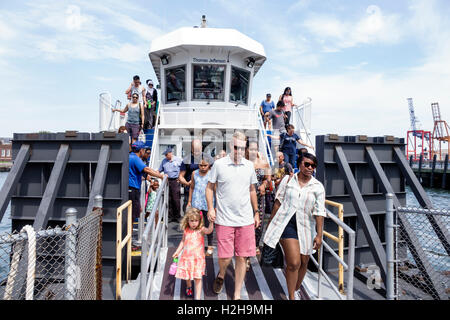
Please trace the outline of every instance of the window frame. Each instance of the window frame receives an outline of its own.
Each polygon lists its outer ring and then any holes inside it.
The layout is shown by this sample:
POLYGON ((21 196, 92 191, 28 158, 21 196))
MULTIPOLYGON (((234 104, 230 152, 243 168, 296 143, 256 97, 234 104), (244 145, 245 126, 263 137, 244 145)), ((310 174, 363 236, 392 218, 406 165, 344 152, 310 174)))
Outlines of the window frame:
POLYGON ((179 101, 180 102, 186 102, 187 100, 187 91, 188 93, 187 86, 187 77, 186 75, 188 71, 187 64, 179 64, 181 65, 172 66, 164 69, 164 98, 165 104, 175 104, 179 101), (168 100, 167 80, 166 73, 169 70, 179 68, 181 67, 184 67, 185 74, 184 79, 184 87, 185 97, 183 100, 169 101, 168 100))
POLYGON ((249 75, 247 89, 246 103, 240 103, 240 105, 243 105, 248 106, 249 104, 249 95, 251 76, 251 71, 245 69, 232 65, 231 64, 230 72, 229 91, 229 100, 228 98, 229 103, 235 103, 238 101, 232 101, 231 98, 231 88, 232 76, 233 68, 234 68, 241 71, 248 72, 249 75))
POLYGON ((200 101, 221 102, 225 102, 226 90, 226 85, 227 65, 225 64, 218 64, 198 63, 192 63, 191 66, 192 80, 191 101, 200 101), (224 67, 223 76, 223 99, 198 99, 194 98, 194 66, 211 66, 224 67))

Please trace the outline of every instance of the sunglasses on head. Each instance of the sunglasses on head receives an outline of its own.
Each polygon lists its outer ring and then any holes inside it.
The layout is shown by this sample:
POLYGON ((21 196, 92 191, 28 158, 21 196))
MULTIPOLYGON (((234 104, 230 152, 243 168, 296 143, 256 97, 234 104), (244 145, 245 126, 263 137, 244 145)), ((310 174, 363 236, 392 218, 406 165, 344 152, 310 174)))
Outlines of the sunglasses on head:
POLYGON ((307 168, 309 168, 311 165, 312 169, 315 169, 317 166, 315 164, 307 162, 304 162, 304 166, 307 168))
POLYGON ((234 146, 234 150, 238 150, 243 151, 245 150, 245 147, 242 147, 234 146))

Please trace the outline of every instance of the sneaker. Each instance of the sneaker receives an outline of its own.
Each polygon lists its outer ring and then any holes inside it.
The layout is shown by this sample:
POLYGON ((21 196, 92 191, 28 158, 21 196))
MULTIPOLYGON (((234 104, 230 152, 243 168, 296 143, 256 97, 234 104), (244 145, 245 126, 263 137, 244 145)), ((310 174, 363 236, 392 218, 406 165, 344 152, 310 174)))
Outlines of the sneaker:
POLYGON ((223 287, 224 278, 223 280, 221 277, 220 279, 218 275, 217 276, 214 281, 213 286, 213 291, 217 294, 218 294, 222 291, 223 287))
POLYGON ((186 296, 190 298, 193 296, 193 292, 192 287, 187 287, 186 290, 186 296))

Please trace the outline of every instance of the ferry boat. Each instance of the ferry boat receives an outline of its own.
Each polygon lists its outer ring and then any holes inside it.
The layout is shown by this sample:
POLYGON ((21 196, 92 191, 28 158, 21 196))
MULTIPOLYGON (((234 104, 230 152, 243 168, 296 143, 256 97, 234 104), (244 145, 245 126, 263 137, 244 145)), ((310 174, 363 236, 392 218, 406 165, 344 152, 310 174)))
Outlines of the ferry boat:
MULTIPOLYGON (((155 39, 152 43, 149 57, 160 85, 158 116, 155 129, 147 131, 146 137, 152 150, 149 166, 157 170, 164 157, 163 152, 170 146, 176 155, 183 158, 191 152, 191 140, 198 138, 202 141, 204 151, 214 157, 222 150, 229 152, 228 143, 235 130, 242 130, 246 135, 259 139, 260 154, 274 167, 279 162, 274 156, 275 150, 263 122, 258 105, 250 100, 255 77, 266 60, 264 48, 260 43, 236 30, 206 27, 206 17, 202 17, 202 26, 181 28, 155 39)), ((185 282, 167 275, 172 255, 182 236, 175 223, 160 225, 162 229, 157 228, 150 218, 145 230, 141 227, 142 252, 156 252, 154 256, 141 257, 139 278, 126 281, 116 295, 123 299, 183 299, 185 282), (162 242, 149 238, 156 233, 156 239, 161 235, 162 242), (154 263, 158 264, 158 271, 151 270, 154 263)), ((283 270, 261 267, 258 257, 251 257, 251 267, 245 281, 241 295, 245 299, 287 299, 287 289, 283 270)), ((334 275, 308 271, 301 289, 303 299, 353 299, 353 262, 348 267, 350 290, 344 289, 344 269, 341 263, 334 275)), ((311 134, 311 117, 312 101, 309 97, 303 104, 294 107, 291 121, 302 140, 313 144, 311 134)), ((208 271, 204 281, 204 299, 231 299, 232 280, 227 277, 224 292, 218 296, 211 292, 212 277, 218 272, 217 254, 207 258, 208 271)), ((111 99, 109 93, 103 93, 100 100, 101 130, 115 130, 126 122, 126 117, 119 118, 118 114, 111 113, 111 99)), ((350 233, 350 247, 354 241, 354 231, 334 216, 343 236, 343 228, 350 233)), ((357 284, 365 296, 378 300, 381 296, 373 290, 365 289, 362 283, 357 284)), ((379 273, 373 273, 371 281, 380 281, 379 273)), ((342 249, 341 258, 345 258, 342 249)))
MULTIPOLYGON (((110 93, 100 93, 99 112, 100 133, 14 134, 13 149, 14 165, 0 193, 0 221, 11 199, 12 229, 18 231, 27 223, 38 229, 62 224, 74 225, 73 220, 65 220, 61 212, 72 216, 78 209, 79 217, 89 216, 90 212, 103 208, 103 219, 100 223, 103 237, 96 249, 102 259, 102 271, 94 263, 96 279, 103 291, 102 299, 145 300, 171 300, 184 299, 185 282, 169 275, 171 257, 182 236, 176 223, 168 223, 168 178, 161 181, 153 209, 146 221, 142 213, 138 224, 131 223, 131 203, 128 199, 128 135, 116 131, 126 121, 126 117, 112 110, 122 104, 112 106, 110 93)), ((409 281, 408 286, 428 285, 431 294, 407 287, 415 298, 448 299, 447 283, 442 282, 429 263, 429 256, 409 220, 399 214, 406 203, 405 180, 409 184, 422 206, 434 234, 430 239, 439 243, 439 254, 445 255, 450 237, 445 227, 447 214, 427 211, 433 206, 404 157, 404 140, 390 136, 377 137, 328 135, 311 137, 312 100, 308 99, 294 109, 290 120, 303 141, 314 144, 319 164, 315 177, 323 183, 326 191, 327 218, 324 227, 326 240, 316 254, 311 255, 311 264, 300 289, 302 299, 340 300, 345 299, 392 299, 393 270, 409 281), (407 232, 399 239, 389 238, 399 225, 407 232), (398 259, 394 260, 392 253, 394 242, 398 259), (394 208, 396 212, 397 227, 392 219, 394 208), (399 262, 409 260, 415 262, 400 266, 399 262)), ((145 132, 145 142, 152 150, 149 166, 157 170, 167 148, 171 146, 176 156, 183 157, 190 154, 192 139, 201 139, 205 152, 213 156, 228 148, 228 143, 236 129, 259 140, 260 153, 272 167, 278 165, 269 131, 265 127, 257 105, 250 100, 256 75, 266 60, 264 48, 260 43, 236 30, 207 27, 204 16, 200 27, 180 28, 152 41, 149 57, 159 83, 159 104, 155 128, 145 132)), ((243 300, 284 300, 288 297, 284 269, 260 266, 259 256, 251 258, 241 294, 243 300)), ((218 271, 217 251, 206 259, 206 274, 204 278, 202 298, 206 300, 231 300, 234 287, 232 262, 225 278, 224 289, 218 296, 212 292, 212 282, 218 271)), ((83 265, 69 267, 66 263, 66 276, 75 276, 75 280, 56 279, 57 284, 66 288, 64 299, 79 298, 77 283, 83 282, 83 265)), ((0 293, 11 298, 9 288, 16 282, 10 272, 7 280, 0 278, 0 293)), ((23 272, 16 249, 8 251, 9 263, 23 272)), ((12 237, 0 239, 0 256, 3 242, 10 244, 12 237)), ((47 285, 45 299, 55 296, 47 285)), ((144 203, 146 185, 144 181, 140 201, 144 203)), ((45 273, 39 276, 46 279, 52 278, 45 273)), ((55 229, 58 234, 66 233, 60 229, 55 229)))

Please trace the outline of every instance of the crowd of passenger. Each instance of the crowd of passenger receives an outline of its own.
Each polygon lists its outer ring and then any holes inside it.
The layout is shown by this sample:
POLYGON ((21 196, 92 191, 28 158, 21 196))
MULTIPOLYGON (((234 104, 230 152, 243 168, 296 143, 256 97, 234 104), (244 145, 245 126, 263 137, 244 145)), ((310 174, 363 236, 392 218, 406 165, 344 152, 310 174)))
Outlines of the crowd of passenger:
MULTIPOLYGON (((321 246, 322 239, 323 219, 325 215, 325 194, 323 186, 314 176, 314 171, 317 166, 317 158, 306 148, 315 149, 300 139, 290 121, 293 104, 291 89, 287 87, 275 106, 269 93, 261 104, 260 109, 276 153, 276 165, 272 168, 266 158, 261 154, 258 140, 246 137, 241 131, 235 131, 229 144, 229 153, 222 149, 214 158, 202 149, 201 139, 192 140, 190 153, 183 158, 176 156, 171 148, 167 148, 157 171, 148 166, 151 151, 138 137, 140 129, 154 126, 155 112, 153 108, 157 100, 156 90, 150 91, 141 86, 139 77, 135 76, 132 83, 126 92, 132 99, 121 112, 128 112, 127 125, 118 131, 128 132, 131 139, 129 161, 129 192, 134 220, 138 220, 142 214, 146 220, 152 212, 159 186, 158 179, 168 178, 169 197, 168 223, 178 223, 183 231, 183 237, 172 258, 179 258, 175 276, 187 281, 185 296, 201 299, 202 278, 205 274, 205 257, 217 254, 219 263, 219 271, 213 282, 213 290, 217 295, 222 291, 226 270, 233 257, 235 258, 235 287, 233 299, 239 299, 244 278, 251 265, 251 257, 260 256, 264 245, 274 249, 279 243, 283 250, 286 269, 286 278, 289 300, 300 299, 300 286, 305 275, 310 254, 321 246), (145 205, 141 209, 140 198, 142 180, 146 181, 145 205), (144 97, 152 97, 143 102, 139 101, 144 97), (297 142, 305 147, 296 149, 297 142), (183 190, 183 203, 181 203, 181 190, 183 190), (214 235, 217 244, 215 248, 214 235)), ((149 79, 147 83, 149 89, 154 87, 149 79)), ((155 223, 159 221, 157 209, 155 223)))

